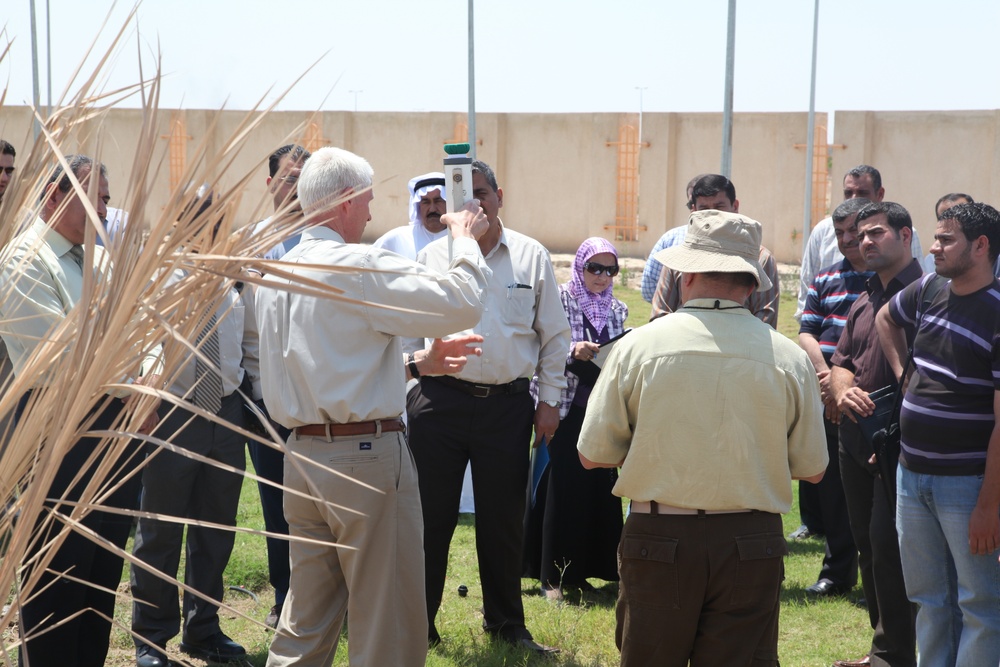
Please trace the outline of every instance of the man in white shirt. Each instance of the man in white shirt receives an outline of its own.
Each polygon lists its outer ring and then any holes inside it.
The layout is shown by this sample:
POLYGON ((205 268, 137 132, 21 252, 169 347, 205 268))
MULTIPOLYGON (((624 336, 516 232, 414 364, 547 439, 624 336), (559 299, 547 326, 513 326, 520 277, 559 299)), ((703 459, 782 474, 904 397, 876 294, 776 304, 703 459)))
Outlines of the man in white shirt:
MULTIPOLYGON (((269 157, 267 185, 272 196, 275 214, 255 224, 253 234, 268 233, 275 227, 301 221, 302 212, 297 197, 297 182, 303 166, 312 154, 300 145, 286 144, 274 151, 269 157)), ((265 625, 276 628, 288 590, 290 573, 288 540, 269 536, 266 540, 268 560, 269 581, 275 590, 275 602, 265 618, 265 625)), ((287 536, 289 528, 283 512, 283 491, 272 484, 257 482, 266 531, 287 536)), ((282 484, 285 456, 280 451, 250 439, 248 449, 253 466, 258 475, 271 482, 282 484)), ((301 237, 300 232, 277 243, 263 255, 267 259, 278 260, 298 244, 301 237)), ((290 431, 276 424, 279 437, 286 441, 290 431)))
MULTIPOLYGON (((454 258, 442 272, 430 270, 394 253, 359 244, 370 215, 372 168, 362 157, 329 146, 316 151, 302 170, 298 192, 305 215, 316 225, 303 232, 301 243, 283 258, 295 278, 313 283, 308 293, 292 279, 268 275, 256 296, 263 393, 273 420, 293 430, 286 447, 284 511, 290 527, 291 583, 268 658, 268 666, 302 665, 325 667, 331 664, 346 614, 350 615, 348 656, 352 664, 422 667, 426 660, 427 640, 421 513, 416 469, 403 435, 404 384, 406 380, 399 334, 438 337, 476 324, 482 315, 484 290, 491 274, 475 241, 489 227, 477 201, 444 218, 454 239, 454 258), (299 265, 328 265, 328 271, 299 265), (325 285, 330 294, 316 294, 325 285)), ((426 373, 424 356, 408 366, 426 373)))
POLYGON ((409 207, 410 224, 392 229, 374 242, 374 246, 398 253, 414 261, 418 253, 430 242, 447 235, 447 228, 441 221, 441 216, 446 212, 445 185, 444 173, 433 172, 412 178, 407 185, 410 194, 409 207))
MULTIPOLYGON (((808 292, 819 270, 843 260, 843 256, 839 250, 831 216, 827 216, 813 228, 807 241, 800 272, 800 287, 796 311, 794 316, 797 321, 801 318, 808 292)), ((885 193, 880 173, 876 168, 868 165, 859 165, 845 173, 843 181, 843 189, 844 199, 863 198, 877 203, 882 201, 885 193)), ((914 228, 911 249, 914 257, 922 257, 919 237, 914 228)))
MULTIPOLYGON (((224 424, 246 428, 241 392, 254 400, 260 397, 258 342, 252 300, 244 297, 242 284, 225 286, 220 279, 219 286, 226 293, 210 313, 197 296, 177 310, 205 322, 198 342, 205 361, 183 346, 164 345, 164 355, 178 354, 185 360, 167 390, 183 400, 184 408, 166 404, 161 410, 162 422, 153 435, 168 441, 188 453, 168 451, 151 444, 142 477, 141 511, 166 517, 235 526, 243 477, 225 468, 245 469, 244 436, 224 424), (221 419, 221 424, 197 413, 196 408, 221 419), (192 455, 212 459, 211 463, 196 459, 192 455)), ((223 575, 235 543, 235 531, 191 524, 187 525, 184 583, 201 595, 184 590, 182 609, 178 607, 178 590, 169 578, 176 577, 186 530, 184 523, 141 517, 136 528, 133 555, 146 566, 132 565, 130 583, 134 598, 131 629, 135 638, 137 667, 167 667, 166 643, 181 630, 181 651, 200 659, 225 663, 245 660, 246 651, 222 631, 217 609, 225 590, 223 575)), ((197 211, 193 219, 217 220, 219 205, 214 206, 211 192, 201 191, 188 209, 197 211)), ((162 289, 184 290, 184 282, 198 277, 178 268, 165 282, 162 289)))
MULTIPOLYGON (((447 229, 441 221, 441 217, 446 211, 445 179, 443 172, 433 172, 413 177, 408 184, 410 225, 394 228, 375 241, 373 246, 396 252, 411 260, 416 260, 417 255, 429 243, 447 235, 447 229)), ((474 499, 472 487, 471 466, 467 466, 463 483, 459 512, 474 513, 474 499)), ((408 389, 415 384, 416 379, 408 383, 408 389)))
MULTIPOLYGON (((472 331, 483 336, 482 354, 453 376, 424 378, 407 396, 410 441, 418 472, 425 530, 424 537, 427 588, 428 638, 433 644, 441 640, 433 622, 441 602, 447 568, 449 547, 456 524, 464 470, 471 460, 477 519, 477 549, 484 600, 484 629, 495 639, 539 653, 552 653, 556 650, 537 643, 525 626, 521 589, 524 508, 529 468, 529 443, 533 427, 536 447, 543 439, 551 439, 559 423, 559 398, 566 384, 565 365, 569 350, 570 331, 548 252, 536 241, 505 226, 499 217, 504 195, 491 168, 480 160, 473 163, 473 193, 488 215, 489 229, 479 240, 479 246, 494 276, 484 296, 484 314, 472 331), (537 407, 528 390, 533 375, 538 375, 539 399, 537 407)), ((434 270, 443 270, 449 263, 448 243, 441 239, 426 246, 417 260, 434 270)), ((427 342, 407 340, 408 350, 421 349, 427 342)))
MULTIPOLYGON (((297 200, 297 182, 304 164, 311 154, 307 149, 295 144, 288 144, 280 147, 269 157, 268 164, 269 175, 266 182, 273 201, 275 214, 254 224, 253 235, 278 231, 297 221, 301 216, 301 208, 297 200)), ((281 259, 283 255, 297 245, 301 237, 301 233, 297 233, 279 242, 263 255, 267 259, 281 259)))
MULTIPOLYGON (((6 342, 15 375, 19 377, 34 368, 37 375, 26 378, 30 389, 20 397, 16 419, 20 419, 30 407, 32 395, 58 381, 32 364, 37 346, 45 342, 72 355, 78 331, 62 326, 82 297, 85 272, 101 282, 112 268, 104 248, 84 245, 88 213, 70 178, 60 165, 53 170, 42 196, 38 218, 3 249, 0 270, 0 334, 6 342), (57 334, 73 336, 72 340, 59 340, 57 334)), ((102 667, 107 656, 117 589, 124 558, 83 533, 89 531, 119 550, 124 549, 132 523, 130 517, 94 509, 82 518, 83 529, 71 531, 52 555, 46 570, 21 602, 20 621, 24 642, 19 650, 19 664, 102 667)), ((107 466, 106 484, 115 490, 101 501, 104 507, 135 510, 140 478, 133 474, 141 459, 138 441, 130 441, 117 461, 91 460, 91 456, 103 446, 99 437, 84 437, 71 447, 62 459, 45 496, 74 502, 84 499, 85 485, 100 466, 107 466)), ((104 219, 110 191, 105 167, 82 155, 69 155, 64 159, 99 217, 104 219)), ((40 520, 51 512, 69 513, 71 508, 57 502, 47 502, 40 516, 39 535, 25 555, 25 563, 38 559, 41 547, 64 527, 60 521, 43 528, 40 520)), ((113 428, 126 403, 109 395, 104 404, 93 406, 87 428, 94 431, 113 428)), ((156 423, 155 412, 140 431, 148 434, 156 423)), ((23 583, 35 576, 28 567, 22 578, 23 583)))
POLYGON ((12 144, 0 138, 0 202, 2 202, 4 194, 12 179, 16 169, 14 163, 16 155, 16 151, 12 144))
MULTIPOLYGON (((808 292, 820 270, 842 261, 844 257, 839 248, 832 217, 828 216, 819 222, 810 233, 803 256, 800 274, 800 286, 795 317, 797 321, 801 319, 806 303, 808 292)), ((885 193, 880 173, 876 168, 868 165, 859 165, 845 173, 843 181, 844 200, 860 198, 875 202, 882 202, 885 193)), ((800 490, 805 493, 799 497, 801 526, 788 536, 792 539, 803 539, 825 533, 820 507, 819 490, 815 485, 800 485, 800 490)), ((920 257, 921 250, 919 238, 914 228, 910 247, 914 257, 920 257)))

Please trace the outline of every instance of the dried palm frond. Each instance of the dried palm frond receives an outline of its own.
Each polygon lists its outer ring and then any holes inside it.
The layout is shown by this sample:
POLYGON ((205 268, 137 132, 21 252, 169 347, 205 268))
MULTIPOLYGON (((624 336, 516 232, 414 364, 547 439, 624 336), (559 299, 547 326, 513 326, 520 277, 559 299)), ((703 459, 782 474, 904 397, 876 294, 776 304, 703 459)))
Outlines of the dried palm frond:
MULTIPOLYGON (((161 144, 160 83, 159 61, 150 76, 131 86, 108 91, 101 87, 106 67, 121 51, 126 25, 121 26, 93 72, 70 90, 42 123, 42 131, 32 146, 19 154, 18 179, 6 192, 0 229, 0 247, 4 247, 36 219, 47 176, 58 162, 66 169, 66 155, 85 151, 100 163, 102 149, 114 140, 102 124, 110 106, 128 96, 140 98, 141 123, 128 176, 110 175, 130 218, 121 236, 109 239, 92 203, 96 195, 72 177, 73 188, 88 207, 87 250, 89 262, 98 236, 109 250, 111 269, 102 277, 86 276, 82 297, 65 319, 48 333, 14 376, 0 390, 0 417, 13 415, 20 398, 34 386, 30 401, 10 432, 0 434, 0 523, 0 535, 6 535, 6 553, 0 562, 0 586, 8 590, 16 585, 21 604, 32 596, 52 553, 72 530, 99 543, 140 567, 149 567, 107 543, 81 523, 85 516, 96 509, 230 530, 242 529, 106 507, 107 498, 124 482, 114 468, 121 457, 136 450, 134 440, 198 459, 166 438, 139 435, 140 426, 158 400, 180 406, 216 422, 225 423, 164 390, 198 349, 199 335, 235 282, 259 283, 261 272, 295 280, 280 263, 257 259, 267 248, 302 229, 307 221, 280 222, 254 236, 236 226, 236 211, 247 185, 264 162, 264 155, 249 172, 238 172, 235 159, 271 108, 258 108, 246 113, 226 141, 210 143, 206 138, 196 145, 178 187, 161 211, 150 205, 152 187, 167 161, 167 148, 161 144), (75 480, 84 488, 78 500, 63 499, 55 511, 45 497, 62 460, 84 433, 100 440, 75 480), (135 397, 110 429, 92 431, 94 410, 124 391, 135 397), (159 355, 163 386, 131 386, 149 355, 159 355), (207 183, 219 196, 201 216, 191 213, 194 190, 188 183, 207 183), (169 276, 182 269, 184 279, 168 284, 169 276)), ((300 279, 290 289, 342 300, 339 292, 319 282, 300 279)), ((267 439, 239 429, 245 436, 285 451, 273 430, 267 439)), ((0 630, 9 626, 18 608, 16 603, 0 618, 0 630)), ((0 301, 14 298, 8 285, 0 284, 0 301)), ((287 454, 293 466, 316 465, 287 454)), ((198 596, 169 573, 165 578, 198 596)), ((9 249, 0 252, 0 264, 10 261, 9 249)), ((233 471, 217 461, 201 458, 203 462, 233 471)), ((262 214, 266 203, 262 197, 254 210, 262 214)), ((0 334, 16 322, 0 322, 0 334)), ((339 267, 315 266, 315 270, 338 271, 339 267)), ((297 140, 300 126, 287 139, 297 140)), ((0 62, 8 51, 0 47, 0 62)))

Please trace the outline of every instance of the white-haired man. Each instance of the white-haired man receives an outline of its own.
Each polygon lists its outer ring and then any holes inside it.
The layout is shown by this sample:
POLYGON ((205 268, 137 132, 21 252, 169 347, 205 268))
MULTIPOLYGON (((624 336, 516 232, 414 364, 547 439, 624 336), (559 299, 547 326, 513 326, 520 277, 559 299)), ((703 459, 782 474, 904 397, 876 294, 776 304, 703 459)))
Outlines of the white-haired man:
MULTIPOLYGON (((284 509, 290 528, 291 581, 267 663, 271 667, 294 665, 331 665, 346 613, 351 617, 349 651, 351 664, 423 666, 427 649, 421 509, 415 468, 403 434, 405 372, 399 334, 435 337, 475 325, 482 315, 482 296, 491 273, 475 241, 489 226, 477 201, 444 218, 454 238, 454 258, 445 272, 436 272, 389 252, 359 244, 370 215, 372 167, 362 158, 342 149, 329 147, 316 151, 303 168, 297 190, 305 215, 316 225, 303 232, 301 242, 283 258, 294 278, 267 277, 257 293, 257 318, 261 332, 261 368, 264 399, 274 420, 293 431, 287 442, 284 509), (293 281, 309 279, 332 288, 330 295, 297 289, 293 281), (335 290, 348 300, 334 300, 335 290)), ((406 366, 411 369, 430 360, 426 352, 406 366)), ((434 371, 425 365, 420 374, 434 371)))

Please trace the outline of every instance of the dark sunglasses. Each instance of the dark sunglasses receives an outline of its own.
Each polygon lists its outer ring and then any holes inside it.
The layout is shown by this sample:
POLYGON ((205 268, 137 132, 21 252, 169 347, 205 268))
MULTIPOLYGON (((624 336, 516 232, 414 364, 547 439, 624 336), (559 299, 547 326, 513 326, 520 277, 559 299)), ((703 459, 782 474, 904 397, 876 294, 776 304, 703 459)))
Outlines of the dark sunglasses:
POLYGON ((610 277, 616 276, 619 272, 619 265, 606 266, 595 262, 586 262, 584 265, 584 269, 588 272, 596 276, 600 276, 602 273, 606 273, 610 277))

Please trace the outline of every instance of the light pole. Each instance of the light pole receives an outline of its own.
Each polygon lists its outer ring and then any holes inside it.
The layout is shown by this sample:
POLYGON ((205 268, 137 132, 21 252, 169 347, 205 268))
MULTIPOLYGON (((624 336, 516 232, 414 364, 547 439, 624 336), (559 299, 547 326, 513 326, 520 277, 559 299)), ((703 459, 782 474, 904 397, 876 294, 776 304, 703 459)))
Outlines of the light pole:
POLYGON ((636 240, 639 227, 639 217, 640 213, 639 209, 640 197, 640 157, 643 144, 642 135, 643 105, 643 92, 648 87, 642 86, 636 86, 635 89, 639 91, 639 112, 638 135, 638 143, 636 149, 636 191, 635 228, 636 240))
POLYGON ((470 146, 470 151, 469 155, 474 161, 476 158, 476 146, 477 142, 476 135, 475 98, 475 76, 474 55, 475 51, 474 42, 474 23, 473 0, 468 0, 468 114, 468 139, 470 146))
POLYGON ((642 131, 643 109, 643 92, 649 87, 643 86, 635 86, 635 89, 639 91, 639 112, 638 135, 638 142, 641 148, 642 144, 642 131))
POLYGON ((358 94, 365 92, 362 90, 348 90, 349 93, 354 95, 354 112, 356 113, 358 110, 358 94))
POLYGON ((736 0, 729 0, 729 6, 727 30, 726 70, 725 77, 722 150, 721 165, 720 171, 722 175, 728 178, 731 176, 732 156, 733 92, 735 49, 736 0))
POLYGON ((814 15, 810 93, 808 124, 805 196, 803 228, 803 260, 805 256, 806 247, 811 231, 811 226, 813 186, 814 158, 815 112, 815 100, 818 30, 819 0, 815 0, 814 15))
POLYGON ((37 26, 36 19, 35 0, 29 0, 31 36, 32 68, 34 119, 33 123, 34 133, 34 137, 36 140, 40 132, 40 126, 38 118, 40 103, 38 52, 37 26))

